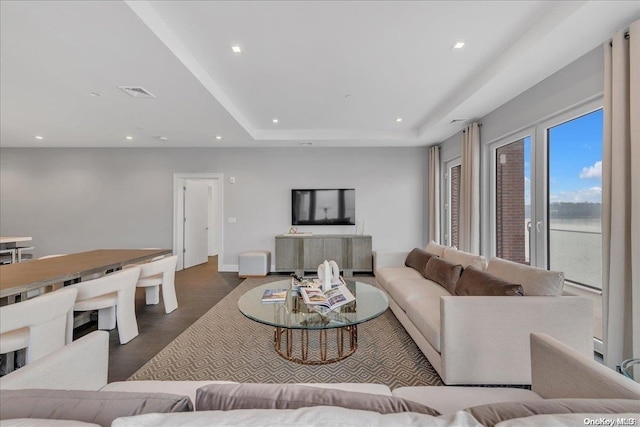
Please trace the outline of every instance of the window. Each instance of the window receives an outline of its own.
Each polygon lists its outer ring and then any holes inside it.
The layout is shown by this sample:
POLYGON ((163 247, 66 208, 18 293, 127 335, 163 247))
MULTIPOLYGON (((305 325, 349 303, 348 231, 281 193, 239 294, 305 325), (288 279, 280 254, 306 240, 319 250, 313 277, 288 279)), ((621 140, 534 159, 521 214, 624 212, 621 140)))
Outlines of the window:
POLYGON ((495 151, 495 166, 496 232, 496 256, 519 263, 530 264, 530 259, 531 201, 530 185, 531 181, 530 172, 531 139, 530 135, 499 147, 495 151))
POLYGON ((602 245, 601 234, 602 190, 603 110, 600 109, 554 126, 547 129, 548 161, 548 247, 548 263, 550 269, 563 271, 567 281, 601 290, 602 286, 602 245))
POLYGON ((594 338, 602 339, 602 311, 601 307, 602 275, 601 259, 602 249, 601 232, 602 192, 603 111, 601 99, 596 99, 547 119, 532 126, 490 143, 484 156, 484 167, 488 169, 485 191, 489 191, 486 207, 490 214, 484 223, 488 254, 539 267, 563 272, 565 276, 565 292, 590 298, 594 305, 594 338))

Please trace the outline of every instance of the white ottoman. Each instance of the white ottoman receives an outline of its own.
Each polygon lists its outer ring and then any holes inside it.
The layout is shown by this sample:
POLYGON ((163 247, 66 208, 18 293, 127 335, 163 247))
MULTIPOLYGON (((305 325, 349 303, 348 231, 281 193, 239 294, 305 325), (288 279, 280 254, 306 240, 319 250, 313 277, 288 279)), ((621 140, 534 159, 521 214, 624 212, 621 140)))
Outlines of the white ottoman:
POLYGON ((262 250, 257 250, 255 251, 249 251, 240 253, 238 263, 238 277, 260 276, 264 277, 270 272, 271 256, 270 251, 262 250))

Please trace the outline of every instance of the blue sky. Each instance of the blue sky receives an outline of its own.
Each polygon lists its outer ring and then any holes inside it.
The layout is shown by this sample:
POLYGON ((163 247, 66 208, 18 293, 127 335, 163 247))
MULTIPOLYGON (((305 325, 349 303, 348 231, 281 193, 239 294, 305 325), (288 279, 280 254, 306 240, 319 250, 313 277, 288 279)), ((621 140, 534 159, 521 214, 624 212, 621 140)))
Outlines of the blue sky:
MULTIPOLYGON (((549 129, 549 202, 584 202, 601 203, 602 182, 601 173, 603 126, 603 110, 598 110, 549 129)), ((525 171, 526 181, 530 176, 530 159, 531 153, 530 138, 525 138, 525 171)), ((526 188, 525 197, 529 197, 530 190, 526 188)))

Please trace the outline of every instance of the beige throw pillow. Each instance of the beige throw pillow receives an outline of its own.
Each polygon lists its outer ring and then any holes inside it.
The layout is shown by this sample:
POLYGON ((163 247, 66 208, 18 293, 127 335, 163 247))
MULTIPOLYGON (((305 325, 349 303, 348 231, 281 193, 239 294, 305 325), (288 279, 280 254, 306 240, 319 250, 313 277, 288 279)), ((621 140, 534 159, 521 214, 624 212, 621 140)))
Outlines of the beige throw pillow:
POLYGON ((431 257, 427 263, 423 275, 424 277, 437 283, 448 291, 452 295, 456 294, 455 293, 456 286, 462 272, 462 266, 460 265, 453 264, 447 261, 437 257, 431 257))

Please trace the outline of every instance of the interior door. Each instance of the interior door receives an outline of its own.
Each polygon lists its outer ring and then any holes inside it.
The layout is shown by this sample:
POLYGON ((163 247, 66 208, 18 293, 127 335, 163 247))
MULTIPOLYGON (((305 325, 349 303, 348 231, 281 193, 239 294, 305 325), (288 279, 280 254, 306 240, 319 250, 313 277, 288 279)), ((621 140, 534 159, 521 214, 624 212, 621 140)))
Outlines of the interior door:
POLYGON ((209 200, 209 188, 206 183, 194 180, 185 180, 184 193, 184 205, 183 262, 184 268, 187 268, 204 263, 208 262, 208 236, 209 200))

